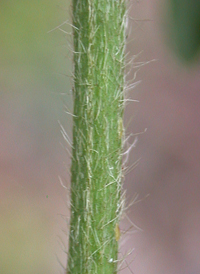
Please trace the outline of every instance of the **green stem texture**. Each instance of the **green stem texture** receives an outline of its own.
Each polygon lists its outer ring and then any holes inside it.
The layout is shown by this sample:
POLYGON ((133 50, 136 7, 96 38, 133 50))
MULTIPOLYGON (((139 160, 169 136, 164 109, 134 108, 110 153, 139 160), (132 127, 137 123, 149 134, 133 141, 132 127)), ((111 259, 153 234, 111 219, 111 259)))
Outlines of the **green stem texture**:
POLYGON ((122 204, 121 193, 122 165, 122 147, 124 99, 123 95, 124 87, 124 76, 126 5, 125 0, 73 0, 72 6, 73 12, 74 58, 74 86, 73 90, 74 104, 73 129, 72 159, 71 172, 71 213, 67 273, 80 274, 112 274, 117 272, 119 229, 118 225, 120 217, 122 204))

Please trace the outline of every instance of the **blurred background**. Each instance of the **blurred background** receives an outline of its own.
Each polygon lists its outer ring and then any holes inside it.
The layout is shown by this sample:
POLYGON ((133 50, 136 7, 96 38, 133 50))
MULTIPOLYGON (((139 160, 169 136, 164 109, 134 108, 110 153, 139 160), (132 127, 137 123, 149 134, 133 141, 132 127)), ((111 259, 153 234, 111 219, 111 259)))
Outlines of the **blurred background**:
MULTIPOLYGON (((0 207, 0 273, 5 274, 45 273, 52 274, 64 272, 60 264, 66 265, 66 255, 64 251, 67 245, 68 195, 59 180, 61 176, 64 185, 69 187, 69 178, 70 158, 61 134, 59 122, 64 126, 70 138, 72 131, 72 119, 65 111, 72 111, 71 86, 72 56, 70 50, 72 43, 70 20, 70 0, 55 0, 17 1, 1 1, 0 18, 1 29, 0 36, 0 207), (64 32, 55 27, 62 25, 64 32)), ((137 80, 143 80, 129 95, 132 99, 138 99, 141 103, 129 103, 126 108, 124 121, 127 135, 141 133, 147 128, 146 132, 138 135, 139 140, 135 149, 129 154, 129 166, 133 165, 140 158, 138 165, 127 173, 124 188, 127 192, 127 203, 131 203, 138 194, 136 202, 128 209, 120 226, 121 233, 120 246, 121 257, 134 247, 133 253, 126 259, 127 264, 133 260, 130 266, 125 268, 121 273, 150 274, 200 274, 200 166, 200 131, 199 120, 200 110, 199 106, 200 94, 200 59, 198 54, 193 56, 193 62, 188 65, 180 60, 171 48, 175 47, 178 52, 178 47, 172 34, 168 36, 169 29, 175 29, 178 23, 173 26, 168 10, 170 1, 146 0, 130 1, 129 35, 127 49, 129 56, 138 55, 134 62, 148 62, 137 73, 137 80), (135 233, 132 223, 143 229, 135 233), (125 231, 130 225, 131 229, 124 235, 125 231)), ((183 36, 179 46, 189 40, 183 36)), ((127 80, 134 78, 134 68, 127 80)), ((181 55, 188 56, 188 50, 181 55)))

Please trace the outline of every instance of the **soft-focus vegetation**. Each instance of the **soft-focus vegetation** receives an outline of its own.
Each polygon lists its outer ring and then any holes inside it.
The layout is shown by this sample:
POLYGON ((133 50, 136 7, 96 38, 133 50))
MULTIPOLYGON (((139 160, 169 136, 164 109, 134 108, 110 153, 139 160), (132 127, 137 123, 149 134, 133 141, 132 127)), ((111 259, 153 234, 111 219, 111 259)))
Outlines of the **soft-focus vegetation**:
POLYGON ((168 5, 168 12, 166 17, 168 30, 169 34, 169 42, 172 46, 177 54, 185 61, 194 61, 197 57, 199 53, 200 49, 200 0, 171 0, 168 2, 167 0, 166 2, 168 5))
MULTIPOLYGON (((66 34, 57 30, 47 33, 52 29, 67 20, 69 16, 69 7, 70 1, 62 0, 41 0, 31 1, 21 0, 17 1, 11 0, 2 0, 0 11, 0 23, 1 27, 0 38, 0 160, 0 250, 0 274, 7 274, 18 273, 22 274, 31 273, 37 274, 46 273, 55 273, 52 267, 56 262, 55 252, 51 244, 57 240, 56 235, 52 234, 54 214, 59 214, 58 209, 51 213, 50 205, 56 206, 52 201, 52 195, 47 200, 46 195, 51 193, 52 185, 59 184, 55 177, 51 177, 55 163, 55 147, 59 145, 59 130, 58 119, 65 119, 65 126, 69 121, 69 117, 64 112, 64 104, 71 106, 70 85, 70 79, 61 74, 68 74, 71 69, 71 64, 67 42, 66 34), (48 218, 52 214, 53 219, 48 218), (66 93, 65 97, 60 94, 66 93)), ((70 26, 64 25, 65 30, 70 31, 70 26)))
MULTIPOLYGON (((27 203, 20 201, 17 202, 13 200, 13 202, 1 201, 0 214, 0 220, 1 224, 0 229, 0 274, 14 274, 12 273, 28 274, 53 273, 51 269, 52 265, 50 262, 52 254, 47 247, 47 240, 50 240, 51 230, 49 227, 49 221, 44 212, 35 206, 31 206, 27 203)), ((48 248, 50 245, 48 242, 48 248)))

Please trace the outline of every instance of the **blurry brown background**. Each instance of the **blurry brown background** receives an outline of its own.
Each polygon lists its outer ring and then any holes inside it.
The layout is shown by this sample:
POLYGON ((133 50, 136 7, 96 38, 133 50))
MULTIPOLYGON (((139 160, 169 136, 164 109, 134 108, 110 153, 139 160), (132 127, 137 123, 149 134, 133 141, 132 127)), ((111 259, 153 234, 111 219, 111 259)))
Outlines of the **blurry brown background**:
MULTIPOLYGON (((62 123, 70 137, 71 135, 71 117, 65 113, 65 105, 72 112, 71 83, 69 76, 72 68, 68 41, 71 45, 72 37, 58 30, 47 32, 69 19, 70 2, 62 0, 11 1, 1 1, 0 18, 1 29, 0 40, 0 191, 0 274, 49 273, 64 273, 57 258, 66 266, 66 256, 63 251, 64 247, 58 244, 61 240, 66 246, 67 236, 61 230, 67 231, 68 208, 67 210, 68 199, 66 190, 60 184, 58 176, 62 177, 65 185, 69 186, 69 177, 70 159, 64 148, 66 145, 61 136, 58 120, 62 123)), ((127 199, 130 203, 138 193, 140 201, 127 210, 127 214, 131 221, 143 230, 135 233, 133 228, 123 237, 124 230, 131 223, 125 215, 120 227, 122 236, 120 242, 122 255, 134 247, 134 251, 127 259, 127 263, 134 259, 129 268, 124 269, 121 273, 150 274, 200 274, 200 200, 199 189, 200 171, 199 167, 200 159, 199 153, 200 147, 199 107, 200 95, 200 66, 197 61, 194 66, 187 67, 178 60, 166 45, 166 37, 162 27, 162 23, 165 12, 164 0, 140 0, 131 2, 130 16, 135 19, 151 19, 147 21, 128 20, 131 32, 127 49, 130 53, 129 57, 140 53, 135 62, 146 62, 157 59, 141 67, 137 74, 137 80, 143 80, 130 94, 131 99, 138 99, 141 103, 129 103, 125 112, 125 125, 127 134, 142 132, 147 128, 146 133, 138 135, 139 139, 136 147, 129 155, 129 166, 140 158, 139 164, 127 174, 124 187, 127 191, 127 199)), ((68 32, 72 31, 66 23, 62 28, 68 32)))

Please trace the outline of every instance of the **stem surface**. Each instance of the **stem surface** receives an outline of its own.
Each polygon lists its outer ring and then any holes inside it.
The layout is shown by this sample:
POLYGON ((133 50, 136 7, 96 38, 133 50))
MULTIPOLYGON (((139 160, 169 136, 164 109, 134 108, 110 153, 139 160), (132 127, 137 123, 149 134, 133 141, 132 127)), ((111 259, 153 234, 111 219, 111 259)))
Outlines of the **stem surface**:
POLYGON ((71 177, 71 213, 67 273, 80 274, 112 274, 117 272, 119 228, 118 224, 122 206, 121 193, 123 119, 124 101, 123 92, 124 88, 125 24, 126 5, 124 0, 73 0, 73 22, 74 44, 74 85, 73 92, 74 102, 73 135, 71 177))

